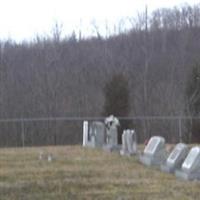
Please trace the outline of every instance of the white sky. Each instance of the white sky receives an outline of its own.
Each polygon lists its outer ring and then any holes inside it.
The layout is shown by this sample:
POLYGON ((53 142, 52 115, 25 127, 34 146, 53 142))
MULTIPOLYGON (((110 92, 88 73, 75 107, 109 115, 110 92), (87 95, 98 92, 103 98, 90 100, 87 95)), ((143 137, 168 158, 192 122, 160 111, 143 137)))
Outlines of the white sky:
POLYGON ((43 35, 51 35, 52 26, 57 22, 63 25, 63 34, 66 35, 70 34, 74 30, 78 31, 81 27, 84 36, 94 34, 94 26, 90 25, 95 21, 96 26, 100 27, 100 32, 104 30, 107 23, 112 33, 114 25, 118 23, 121 18, 132 17, 136 16, 137 12, 143 11, 147 2, 150 11, 160 7, 172 7, 176 5, 180 5, 186 2, 191 5, 198 3, 200 3, 200 0, 137 0, 67 0, 0 0, 0 40, 11 38, 17 41, 33 39, 36 34, 43 35))

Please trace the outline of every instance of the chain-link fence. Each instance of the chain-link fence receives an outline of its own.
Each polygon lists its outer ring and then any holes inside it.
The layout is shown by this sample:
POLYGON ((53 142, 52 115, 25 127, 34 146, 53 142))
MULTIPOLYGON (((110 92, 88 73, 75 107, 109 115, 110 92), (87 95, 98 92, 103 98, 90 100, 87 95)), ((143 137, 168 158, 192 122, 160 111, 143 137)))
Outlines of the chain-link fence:
MULTIPOLYGON (((12 119, 0 119, 0 147, 13 147, 36 146, 53 145, 82 144, 82 128, 84 120, 93 121, 98 121, 96 120, 104 121, 105 118, 101 117, 92 118, 84 117, 56 117, 52 118, 12 119)), ((147 117, 123 117, 119 118, 121 124, 121 128, 119 130, 119 140, 122 133, 123 129, 127 128, 131 128, 135 129, 137 134, 138 142, 143 143, 147 139, 154 135, 159 135, 164 137, 168 143, 175 143, 180 141, 185 140, 189 141, 190 136, 190 132, 188 126, 190 120, 191 122, 191 117, 177 117, 161 116, 157 117, 153 116, 149 116, 147 117)), ((198 121, 200 118, 196 118, 198 121)))

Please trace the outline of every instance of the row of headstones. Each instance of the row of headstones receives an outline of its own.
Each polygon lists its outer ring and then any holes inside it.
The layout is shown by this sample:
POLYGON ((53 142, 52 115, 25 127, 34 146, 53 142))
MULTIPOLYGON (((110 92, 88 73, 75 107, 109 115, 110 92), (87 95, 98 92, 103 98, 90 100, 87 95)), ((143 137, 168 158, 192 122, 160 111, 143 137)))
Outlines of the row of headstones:
POLYGON ((200 147, 196 146, 192 147, 189 151, 188 145, 181 143, 177 144, 167 158, 167 153, 165 147, 165 140, 163 137, 155 136, 150 139, 150 140, 145 148, 143 153, 140 157, 140 161, 144 164, 148 166, 154 166, 159 167, 162 171, 175 174, 177 178, 180 178, 186 180, 193 180, 200 179, 200 147))
POLYGON ((115 150, 120 151, 121 156, 122 155, 129 155, 136 154, 137 150, 136 134, 134 130, 124 130, 122 136, 122 145, 118 145, 118 134, 117 127, 115 126, 109 126, 109 128, 106 128, 105 124, 102 122, 96 121, 89 124, 88 121, 84 121, 83 124, 83 146, 91 147, 96 148, 94 147, 100 148, 102 147, 103 149, 111 151, 115 150))
POLYGON ((106 145, 114 147, 118 145, 117 136, 117 128, 113 127, 106 129, 106 127, 104 123, 99 121, 95 121, 90 123, 90 125, 88 121, 84 121, 83 124, 83 146, 91 147, 95 148, 96 147, 103 147, 106 145))
MULTIPOLYGON (((153 136, 149 141, 147 145, 144 150, 143 154, 139 156, 140 162, 148 166, 154 166, 159 167, 162 171, 170 173, 175 173, 176 177, 188 180, 200 179, 200 147, 196 146, 189 151, 188 145, 181 143, 177 144, 170 154, 171 155, 167 156, 167 152, 165 146, 165 138, 158 136, 153 136)), ((121 155, 130 155, 137 154, 137 149, 136 134, 134 130, 124 130, 122 137, 122 146, 119 146, 117 140, 117 128, 106 129, 104 122, 92 122, 89 127, 87 120, 83 124, 83 146, 94 147, 100 147, 107 148, 110 150, 116 149, 119 150, 121 155)))

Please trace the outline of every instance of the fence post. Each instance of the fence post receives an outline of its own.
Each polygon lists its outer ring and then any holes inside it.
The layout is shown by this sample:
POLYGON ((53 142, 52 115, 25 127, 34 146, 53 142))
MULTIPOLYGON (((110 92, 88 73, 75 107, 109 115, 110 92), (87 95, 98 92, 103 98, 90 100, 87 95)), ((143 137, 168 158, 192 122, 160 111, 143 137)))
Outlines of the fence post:
POLYGON ((24 123, 24 119, 22 119, 21 122, 21 133, 22 145, 23 149, 25 145, 25 136, 24 123))
POLYGON ((179 142, 182 142, 182 120, 180 116, 178 119, 179 135, 179 142))

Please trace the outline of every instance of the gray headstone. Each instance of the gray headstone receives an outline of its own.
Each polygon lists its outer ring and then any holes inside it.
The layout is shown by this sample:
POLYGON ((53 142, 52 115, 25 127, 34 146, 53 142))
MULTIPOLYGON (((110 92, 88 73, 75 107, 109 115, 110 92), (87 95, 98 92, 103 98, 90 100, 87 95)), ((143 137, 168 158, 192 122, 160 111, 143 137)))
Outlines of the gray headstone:
POLYGON ((137 150, 137 147, 136 134, 134 130, 129 130, 129 134, 127 136, 128 152, 129 150, 130 155, 135 154, 136 154, 137 150))
POLYGON ((163 137, 157 136, 153 136, 149 141, 146 147, 145 147, 143 155, 140 156, 140 161, 144 164, 148 166, 161 166, 159 165, 163 164, 166 159, 167 153, 166 155, 165 144, 165 139, 163 137))
POLYGON ((95 145, 97 147, 103 147, 103 146, 105 142, 105 127, 104 123, 100 122, 95 122, 94 124, 95 138, 96 136, 95 140, 96 138, 95 145))
POLYGON ((127 138, 128 131, 126 130, 124 130, 122 136, 122 149, 120 150, 120 154, 123 155, 129 155, 128 149, 127 138))
POLYGON ((113 146, 117 146, 118 144, 118 134, 117 127, 110 127, 107 131, 107 135, 108 139, 107 142, 108 140, 107 144, 113 146))
POLYGON ((197 146, 192 148, 184 161, 182 165, 181 170, 176 170, 176 172, 175 173, 178 178, 183 178, 181 179, 189 180, 200 179, 200 147, 197 146))
POLYGON ((173 173, 175 170, 180 169, 182 164, 186 157, 188 153, 188 148, 186 144, 180 143, 179 144, 178 143, 168 157, 165 164, 161 166, 161 170, 169 173, 173 173))
POLYGON ((118 130, 117 128, 120 124, 118 119, 112 115, 110 116, 105 119, 106 131, 106 144, 105 144, 103 149, 110 152, 115 151, 120 151, 121 147, 122 146, 118 144, 118 130))
POLYGON ((103 122, 101 122, 95 121, 90 124, 89 135, 87 146, 92 147, 103 147, 105 139, 105 126, 103 122))
POLYGON ((122 135, 122 148, 120 152, 121 155, 131 155, 136 154, 137 150, 136 134, 134 130, 124 130, 123 134, 122 135))

